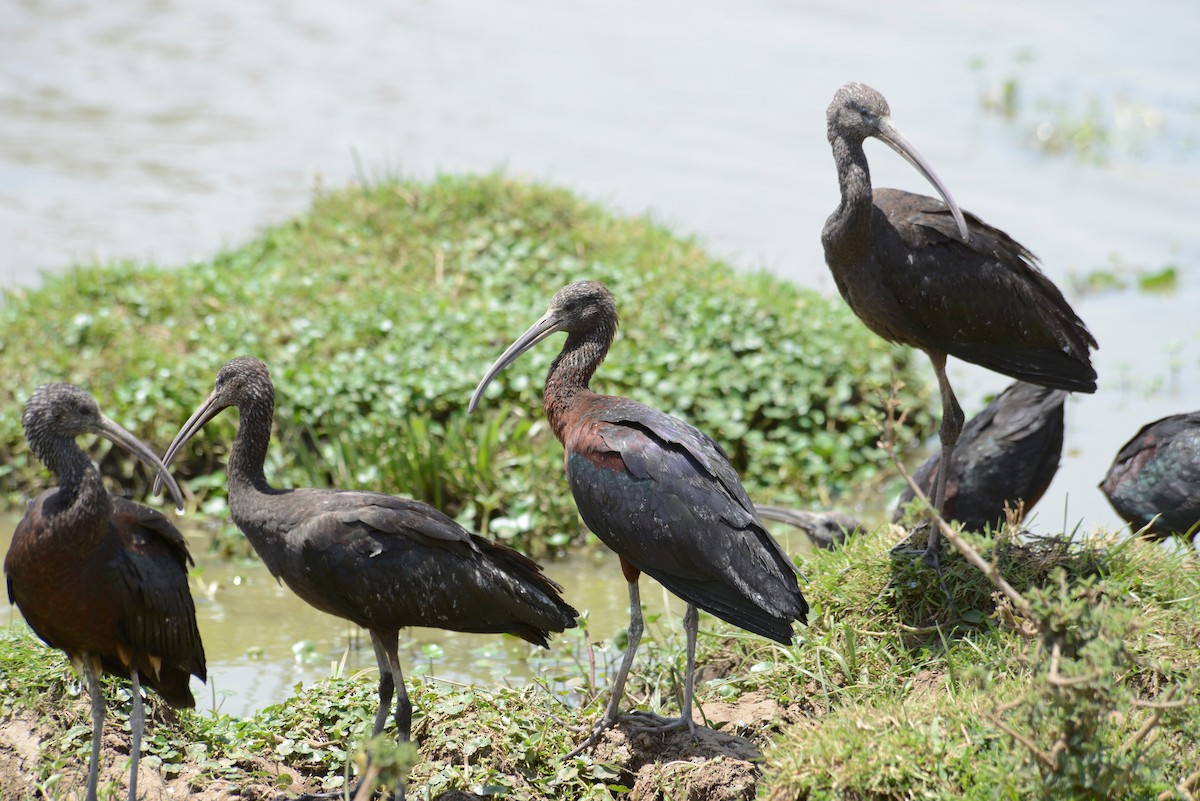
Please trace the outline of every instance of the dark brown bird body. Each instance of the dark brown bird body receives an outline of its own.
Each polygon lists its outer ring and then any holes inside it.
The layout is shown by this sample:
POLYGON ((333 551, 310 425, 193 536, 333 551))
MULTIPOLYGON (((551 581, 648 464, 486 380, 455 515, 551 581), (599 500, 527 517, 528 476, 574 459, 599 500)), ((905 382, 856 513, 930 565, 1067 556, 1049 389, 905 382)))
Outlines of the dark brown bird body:
POLYGON ((188 685, 190 675, 206 679, 205 660, 187 581, 187 568, 191 561, 182 535, 161 513, 123 499, 107 497, 111 511, 105 512, 103 502, 91 505, 90 514, 80 516, 71 528, 53 527, 45 521, 53 518, 58 487, 36 497, 16 530, 5 563, 10 600, 16 604, 35 633, 51 646, 64 651, 77 663, 88 653, 99 657, 104 672, 128 677, 130 665, 137 668, 144 683, 153 688, 174 708, 191 708, 196 704, 188 685), (79 576, 95 577, 80 582, 79 576))
POLYGON ((371 631, 393 631, 416 625, 464 632, 513 634, 540 646, 547 646, 550 631, 561 631, 573 618, 571 609, 558 598, 558 589, 532 560, 507 547, 468 532, 450 518, 422 502, 376 493, 340 490, 302 489, 268 492, 233 490, 230 496, 231 515, 273 575, 314 608, 348 620, 371 631))
MULTIPOLYGON (((941 434, 942 461, 948 465, 963 424, 963 415, 945 372, 949 354, 1027 382, 1070 391, 1095 392, 1096 374, 1090 363, 1090 351, 1098 344, 1056 287, 1038 270, 1032 253, 1003 232, 962 211, 932 169, 892 123, 888 103, 875 89, 854 82, 840 87, 827 111, 827 132, 838 173, 841 200, 821 232, 827 262, 842 296, 868 328, 886 340, 925 350, 934 366, 943 403, 941 434), (944 201, 899 190, 873 190, 863 144, 867 137, 875 137, 895 150, 930 181, 944 201)), ((933 501, 939 512, 944 507, 945 477, 939 473, 933 501)), ((939 541, 935 531, 931 536, 925 558, 937 566, 939 541)))
POLYGON ((873 190, 870 230, 858 233, 853 244, 834 238, 828 226, 823 236, 827 259, 840 294, 869 329, 884 339, 934 353, 944 353, 1030 383, 1072 391, 1095 392, 1097 375, 1090 365, 1089 349, 1097 344, 1056 286, 1037 268, 1035 256, 1005 233, 964 212, 971 239, 960 241, 952 214, 943 202, 929 197, 887 188, 873 190), (846 252, 858 255, 852 258, 840 258, 846 252))
POLYGON ((631 399, 592 393, 588 383, 613 342, 618 320, 615 301, 608 289, 595 281, 579 281, 558 291, 545 315, 514 342, 490 368, 475 390, 469 408, 473 411, 490 381, 524 352, 554 332, 565 331, 568 338, 545 379, 544 409, 552 429, 563 445, 565 472, 581 517, 593 533, 618 555, 630 596, 630 623, 626 648, 603 719, 573 754, 593 745, 603 730, 617 721, 624 688, 643 628, 638 579, 645 572, 689 604, 683 620, 688 644, 682 717, 659 728, 686 725, 695 732, 691 714, 698 607, 738 626, 785 644, 791 642, 793 621, 805 622, 809 607, 799 589, 793 564, 762 524, 728 458, 715 441, 685 422, 631 399))
MULTIPOLYGON (((943 515, 948 520, 961 523, 966 530, 979 531, 996 527, 1005 521, 1008 508, 1028 514, 1048 488, 1059 467, 1064 435, 1064 406, 1066 391, 1015 381, 967 423, 955 448, 947 481, 943 515)), ((936 451, 913 473, 913 479, 925 494, 930 495, 942 458, 936 451)), ((906 486, 896 505, 892 521, 899 522, 915 493, 906 486)))
POLYGON ((541 572, 540 565, 509 548, 471 533, 438 510, 417 501, 378 493, 331 489, 278 490, 267 483, 264 470, 274 411, 274 388, 264 363, 244 357, 231 360, 218 374, 214 390, 180 430, 163 459, 168 465, 187 441, 224 408, 237 407, 241 419, 228 461, 229 507, 233 519, 273 575, 314 608, 354 622, 370 631, 380 673, 379 706, 372 736, 380 734, 386 722, 394 693, 398 697, 395 718, 399 741, 410 740, 412 707, 406 692, 398 656, 398 631, 407 626, 426 626, 466 632, 510 633, 545 647, 550 633, 574 627, 578 613, 561 599, 558 586, 541 572))
POLYGON ((64 651, 86 677, 92 699, 93 738, 87 797, 96 799, 99 750, 105 704, 97 677, 100 671, 132 679, 133 687, 133 754, 130 778, 130 798, 136 797, 137 756, 142 732, 140 681, 152 687, 173 707, 193 707, 195 702, 188 685, 190 675, 206 679, 205 659, 188 584, 187 567, 191 562, 184 538, 165 516, 147 507, 107 495, 96 467, 75 443, 76 435, 96 432, 125 447, 164 475, 178 504, 182 506, 180 490, 151 451, 134 436, 104 416, 88 393, 68 384, 47 384, 39 388, 27 403, 23 421, 32 452, 55 474, 60 484, 34 498, 17 527, 4 562, 8 593, 31 627, 49 645, 64 651))
POLYGON ((1200 523, 1200 411, 1167 416, 1144 426, 1119 451, 1100 487, 1116 512, 1137 532, 1150 539, 1161 539, 1174 535, 1187 536, 1194 541, 1200 523))

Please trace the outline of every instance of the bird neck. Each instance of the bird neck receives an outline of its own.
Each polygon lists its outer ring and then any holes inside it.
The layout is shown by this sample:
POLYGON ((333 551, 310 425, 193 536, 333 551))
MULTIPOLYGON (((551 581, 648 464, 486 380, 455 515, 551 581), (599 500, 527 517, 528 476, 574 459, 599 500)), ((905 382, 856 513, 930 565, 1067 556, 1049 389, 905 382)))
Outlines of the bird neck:
MULTIPOLYGON (((52 501, 51 514, 65 516, 77 524, 88 518, 96 517, 106 520, 112 515, 112 501, 104 489, 101 477, 89 458, 76 444, 72 438, 57 438, 36 449, 35 454, 55 476, 58 486, 52 501)), ((68 528, 75 532, 76 526, 69 524, 68 528)))
POLYGON ((584 333, 570 333, 563 349, 553 362, 547 376, 544 389, 544 410, 551 428, 560 442, 565 442, 565 431, 570 413, 582 397, 592 394, 589 388, 589 382, 595 371, 606 355, 615 333, 615 326, 605 325, 584 333))
POLYGON ((229 488, 231 496, 246 491, 268 492, 270 488, 265 478, 264 465, 270 440, 273 417, 273 399, 238 406, 240 418, 239 427, 230 452, 228 471, 229 488))
POLYGON ((871 223, 873 206, 873 196, 869 168, 862 141, 852 141, 840 135, 830 139, 838 175, 841 199, 838 206, 826 222, 822 237, 827 253, 834 252, 852 256, 870 248, 872 237, 871 223))

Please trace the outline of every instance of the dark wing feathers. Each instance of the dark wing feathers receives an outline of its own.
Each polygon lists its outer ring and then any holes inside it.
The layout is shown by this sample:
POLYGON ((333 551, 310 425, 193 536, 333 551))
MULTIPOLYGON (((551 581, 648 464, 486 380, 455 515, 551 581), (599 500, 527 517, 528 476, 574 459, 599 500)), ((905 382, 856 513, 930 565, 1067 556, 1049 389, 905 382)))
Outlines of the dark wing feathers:
POLYGON ((737 508, 746 514, 729 510, 734 516, 729 522, 736 524, 757 520, 754 508, 737 474, 724 451, 711 437, 679 419, 625 398, 602 396, 607 400, 602 411, 604 421, 615 424, 598 432, 611 451, 619 453, 630 471, 661 480, 679 475, 675 465, 666 463, 663 450, 645 447, 647 440, 638 437, 639 429, 642 436, 677 446, 676 452, 694 462, 697 475, 704 476, 706 480, 699 485, 707 489, 709 480, 717 482, 737 508))
POLYGON ((368 527, 384 533, 409 536, 420 536, 430 540, 438 540, 448 543, 472 544, 471 534, 449 517, 430 506, 414 501, 383 495, 366 494, 361 502, 340 510, 337 516, 345 523, 363 522, 368 527))
POLYGON ((596 395, 565 441, 568 479, 583 520, 599 538, 631 564, 656 579, 680 597, 732 623, 781 642, 791 642, 791 620, 806 621, 807 605, 797 586, 793 564, 758 519, 738 477, 714 441, 691 426, 651 408, 627 399, 596 395), (615 471, 607 454, 618 453, 625 467, 615 471))
MULTIPOLYGON (((972 530, 980 530, 989 525, 994 526, 1004 519, 1005 505, 1023 501, 1026 513, 1041 498, 1056 472, 1060 461, 1064 427, 1063 416, 1064 391, 1016 381, 999 395, 982 411, 967 421, 954 452, 947 490, 946 516, 972 530)), ((927 494, 931 494, 935 473, 940 462, 940 452, 935 452, 914 472, 914 480, 927 494)), ((893 520, 902 517, 903 508, 914 496, 907 486, 898 501, 893 520)))
POLYGON ((537 563, 507 547, 474 535, 440 512, 420 502, 371 493, 343 493, 335 491, 312 491, 306 512, 288 534, 289 556, 279 571, 291 589, 313 606, 367 628, 394 631, 413 624, 469 632, 508 632, 545 646, 549 633, 573 627, 578 613, 561 599, 558 585, 546 577, 537 563))
MULTIPOLYGON (((159 512, 121 498, 113 498, 114 522, 122 542, 109 565, 111 585, 121 599, 122 612, 117 622, 123 644, 131 651, 140 674, 174 707, 190 707, 195 703, 187 687, 189 674, 206 680, 206 664, 187 576, 187 567, 191 560, 182 534, 159 512), (156 671, 149 655, 161 659, 161 667, 156 671)), ((120 674, 126 673, 114 660, 105 660, 105 668, 120 674)))
POLYGON ((1137 531, 1150 526, 1146 534, 1154 539, 1190 531, 1200 519, 1200 411, 1169 416, 1143 426, 1119 452, 1100 486, 1117 513, 1137 531))
POLYGON ((939 351, 1031 383, 1072 391, 1094 392, 1097 376, 1090 363, 1090 352, 1098 344, 1056 286, 1038 269, 1035 255, 1006 234, 966 212, 971 238, 968 244, 959 239, 951 216, 939 200, 892 189, 875 189, 876 212, 873 228, 878 278, 894 298, 907 336, 894 338, 927 350, 939 351))

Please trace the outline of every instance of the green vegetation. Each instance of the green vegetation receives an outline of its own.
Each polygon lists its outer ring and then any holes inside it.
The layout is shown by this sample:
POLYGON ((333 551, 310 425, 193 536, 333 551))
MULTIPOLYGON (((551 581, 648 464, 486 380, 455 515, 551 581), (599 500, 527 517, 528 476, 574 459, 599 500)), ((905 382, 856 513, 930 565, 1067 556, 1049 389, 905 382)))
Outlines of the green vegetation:
POLYGON ((1001 118, 1030 148, 1049 155, 1071 157, 1082 161, 1100 164, 1121 160, 1143 159, 1164 153, 1175 156, 1195 153, 1195 115, 1179 115, 1119 93, 1108 96, 1060 88, 1051 93, 1029 88, 1037 80, 1030 74, 1037 57, 1031 50, 1017 52, 1003 78, 990 76, 984 59, 975 59, 968 65, 980 75, 979 103, 984 110, 1001 118))
MULTIPOLYGON (((555 348, 540 348, 505 372, 476 414, 467 419, 464 407, 478 379, 506 345, 542 313, 554 292, 568 281, 588 277, 611 285, 625 319, 609 359, 593 381, 598 391, 626 394, 684 417, 724 445, 755 497, 798 506, 861 486, 886 463, 877 447, 879 395, 896 378, 907 383, 912 412, 901 441, 916 443, 931 427, 922 361, 904 349, 893 349, 865 330, 843 304, 764 274, 743 275, 706 255, 697 243, 644 218, 621 219, 566 192, 491 176, 442 178, 428 184, 393 182, 321 195, 309 213, 211 261, 169 270, 125 264, 81 269, 48 280, 43 290, 12 292, 0 313, 0 394, 13 399, 0 418, 0 492, 11 504, 47 485, 44 470, 28 455, 20 427, 19 403, 42 381, 65 380, 89 389, 113 419, 162 449, 208 393, 220 365, 238 354, 258 355, 270 366, 277 389, 276 433, 267 473, 280 486, 344 486, 412 495, 538 555, 583 536, 560 467, 562 449, 544 425, 540 387, 555 348)), ((224 511, 224 459, 237 419, 231 412, 209 426, 178 458, 173 469, 205 513, 219 517, 224 511)), ((144 488, 142 468, 111 450, 101 458, 102 469, 118 482, 144 488)))
MULTIPOLYGON (((879 531, 799 559, 814 612, 787 649, 705 617, 701 621, 699 704, 714 731, 693 746, 685 732, 673 738, 613 735, 591 755, 562 759, 580 735, 569 728, 598 715, 607 696, 607 678, 595 678, 589 663, 612 664, 618 642, 594 651, 585 630, 561 637, 550 652, 540 652, 542 683, 521 689, 466 687, 426 677, 410 678, 420 750, 412 775, 413 797, 434 798, 450 788, 523 800, 616 798, 631 790, 647 798, 895 799, 924 798, 1193 798, 1200 787, 1200 665, 1200 566, 1194 553, 1134 540, 1067 543, 1050 539, 1017 544, 1010 531, 974 545, 1001 564, 1020 596, 1000 599, 982 572, 948 556, 948 586, 959 614, 950 612, 934 579, 905 555, 890 556, 891 536, 879 531), (757 749, 765 758, 758 770, 746 760, 757 749), (870 605, 892 578, 897 588, 870 605)), ((295 789, 282 764, 313 788, 345 786, 344 768, 369 730, 375 707, 375 677, 369 675, 318 682, 247 720, 189 712, 151 722, 148 752, 169 773, 186 773, 195 789, 265 782, 277 790, 295 789)), ((31 714, 52 732, 38 758, 38 781, 53 785, 67 768, 83 766, 88 744, 86 698, 62 657, 23 634, 0 637, 0 718, 31 714)), ((666 714, 678 709, 682 637, 677 620, 652 621, 630 685, 631 703, 666 714)), ((382 767, 402 770, 413 756, 393 749, 382 767)))
POLYGON ((1082 274, 1072 273, 1069 278, 1073 293, 1078 296, 1103 294, 1109 292, 1125 291, 1132 286, 1145 293, 1171 294, 1177 290, 1179 282, 1179 270, 1175 265, 1169 264, 1155 270, 1129 264, 1113 255, 1110 266, 1095 269, 1082 274))

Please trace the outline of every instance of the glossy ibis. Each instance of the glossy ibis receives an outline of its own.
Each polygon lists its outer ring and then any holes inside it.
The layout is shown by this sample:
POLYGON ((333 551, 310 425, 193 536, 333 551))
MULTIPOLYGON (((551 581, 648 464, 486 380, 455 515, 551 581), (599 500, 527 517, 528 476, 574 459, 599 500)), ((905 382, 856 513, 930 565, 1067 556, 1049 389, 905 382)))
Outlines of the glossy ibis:
MULTIPOLYGON (((1006 519, 1006 507, 1020 510, 1026 515, 1045 492, 1058 469, 1063 441, 1065 391, 1022 382, 1014 382, 988 404, 985 409, 966 423, 954 450, 947 479, 942 513, 945 519, 960 522, 967 530, 980 531, 999 525, 1006 519)), ((927 495, 931 493, 941 460, 941 452, 935 452, 914 473, 913 478, 927 495)), ((899 497, 892 522, 899 522, 915 493, 907 486, 899 497)))
POLYGON ((474 392, 469 407, 473 412, 490 381, 524 352, 555 332, 567 332, 565 345, 550 367, 544 389, 544 409, 552 430, 563 445, 566 476, 583 521, 618 556, 628 587, 630 610, 628 641, 604 716, 572 756, 593 745, 604 730, 616 722, 624 688, 643 629, 638 582, 641 572, 648 574, 686 602, 687 661, 682 716, 654 727, 663 730, 685 726, 695 735, 692 711, 698 607, 735 625, 784 644, 791 643, 793 621, 806 622, 808 606, 799 589, 793 564, 762 524, 720 445, 691 425, 633 400, 592 393, 588 382, 607 353, 617 330, 618 316, 614 298, 605 285, 591 280, 568 284, 555 295, 547 312, 511 345, 489 369, 474 392))
POLYGON ((370 631, 378 665, 380 706, 374 723, 373 737, 383 730, 394 694, 398 697, 395 718, 400 743, 410 739, 412 706, 404 685, 398 654, 398 633, 402 627, 421 626, 476 633, 509 633, 545 648, 550 633, 576 626, 577 612, 560 598, 560 587, 544 575, 536 562, 509 548, 476 535, 425 503, 378 493, 331 489, 277 489, 270 486, 263 473, 274 413, 274 389, 266 366, 258 359, 243 357, 231 360, 219 371, 213 391, 181 428, 163 460, 168 466, 186 443, 209 421, 227 407, 237 407, 241 421, 227 460, 230 515, 274 576, 314 608, 348 620, 370 631))
POLYGON ((1136 531, 1152 539, 1163 539, 1175 534, 1195 540, 1197 525, 1200 521, 1200 411, 1166 417, 1146 425, 1120 450, 1100 487, 1117 513, 1136 531))
MULTIPOLYGON (((1033 253, 1004 233, 960 209, 934 171, 892 123, 889 106, 881 93, 858 82, 841 86, 827 110, 827 132, 837 169, 842 200, 821 231, 826 260, 842 297, 870 330, 888 341, 919 348, 929 356, 937 376, 942 401, 941 460, 948 465, 963 424, 963 414, 949 382, 944 365, 950 355, 1029 383, 1070 391, 1095 392, 1097 379, 1089 355, 1098 344, 1057 288, 1038 268, 1033 253), (944 202, 897 189, 872 189, 863 142, 873 136, 894 149, 932 184, 944 202)), ((933 528, 925 555, 926 562, 939 566, 939 537, 933 528)), ((940 512, 945 498, 945 476, 939 474, 932 499, 940 512)))
POLYGON ((187 567, 191 560, 183 536, 162 513, 105 492, 100 474, 74 439, 85 433, 98 434, 127 449, 155 469, 168 486, 179 508, 184 503, 178 486, 152 451, 132 434, 101 413, 96 401, 79 387, 58 383, 39 386, 26 404, 22 422, 31 451, 55 476, 59 485, 40 493, 31 503, 17 527, 4 562, 9 600, 16 604, 34 632, 49 645, 64 651, 85 677, 91 699, 93 729, 87 789, 87 801, 96 801, 105 704, 98 676, 102 672, 130 678, 132 685, 130 799, 136 798, 138 767, 144 718, 140 686, 143 681, 173 707, 194 707, 188 677, 206 678, 205 658, 188 584, 187 567))
POLYGON ((801 529, 815 547, 826 549, 831 549, 844 543, 848 536, 858 535, 866 529, 860 522, 846 514, 838 511, 818 512, 774 506, 756 505, 756 511, 761 519, 782 522, 801 529))

